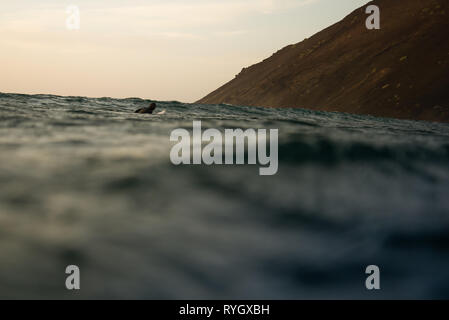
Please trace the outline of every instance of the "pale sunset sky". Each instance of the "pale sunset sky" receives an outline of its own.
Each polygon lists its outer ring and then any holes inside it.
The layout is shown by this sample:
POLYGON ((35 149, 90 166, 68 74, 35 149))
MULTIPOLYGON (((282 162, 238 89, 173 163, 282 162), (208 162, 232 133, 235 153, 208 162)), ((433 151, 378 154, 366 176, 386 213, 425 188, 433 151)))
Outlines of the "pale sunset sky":
POLYGON ((130 0, 126 1, 110 0, 41 0, 16 0, 12 1, 0 0, 0 55, 1 63, 0 92, 34 94, 39 93, 95 97, 138 97, 159 100, 176 100, 186 102, 193 102, 230 80, 243 68, 263 60, 286 45, 299 42, 341 19, 355 9, 365 4, 368 0, 149 0, 130 0), (69 5, 77 5, 80 11, 80 30, 67 30, 66 23, 68 16, 66 10, 69 5))

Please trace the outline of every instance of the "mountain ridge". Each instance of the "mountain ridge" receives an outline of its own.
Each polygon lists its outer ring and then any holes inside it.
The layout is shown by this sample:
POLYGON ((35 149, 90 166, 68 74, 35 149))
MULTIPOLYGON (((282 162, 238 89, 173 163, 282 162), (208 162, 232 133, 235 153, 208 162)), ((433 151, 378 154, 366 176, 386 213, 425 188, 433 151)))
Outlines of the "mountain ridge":
POLYGON ((263 61, 243 69, 235 78, 201 99, 196 103, 223 103, 267 107, 297 107, 315 110, 344 112, 396 118, 449 122, 449 40, 449 2, 440 0, 409 0, 405 3, 397 1, 379 0, 370 2, 352 12, 342 20, 317 33, 304 41, 284 47, 263 61), (365 13, 365 7, 374 4, 380 8, 381 18, 381 30, 368 30, 365 26, 365 21, 369 15, 365 13))

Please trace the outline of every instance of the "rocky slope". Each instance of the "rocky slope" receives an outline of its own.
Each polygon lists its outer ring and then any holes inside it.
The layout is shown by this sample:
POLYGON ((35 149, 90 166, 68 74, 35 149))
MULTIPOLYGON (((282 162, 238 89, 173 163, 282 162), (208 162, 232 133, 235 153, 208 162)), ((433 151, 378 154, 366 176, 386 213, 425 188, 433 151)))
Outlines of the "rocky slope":
POLYGON ((202 103, 226 103, 240 105, 275 107, 299 107, 317 110, 334 111, 390 117, 449 122, 449 0, 408 0, 404 1, 378 0, 369 3, 353 12, 341 21, 305 40, 299 43, 285 47, 264 61, 244 69, 231 81, 197 102, 202 103), (366 14, 365 9, 368 4, 375 4, 381 8, 381 30, 367 30, 365 26, 366 14))

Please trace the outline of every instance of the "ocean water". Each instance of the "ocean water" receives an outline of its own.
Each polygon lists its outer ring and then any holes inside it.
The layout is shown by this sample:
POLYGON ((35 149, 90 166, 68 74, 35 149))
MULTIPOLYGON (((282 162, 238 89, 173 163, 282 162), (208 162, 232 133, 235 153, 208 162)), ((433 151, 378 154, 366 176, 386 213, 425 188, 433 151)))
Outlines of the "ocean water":
POLYGON ((0 94, 0 298, 74 298, 203 299, 406 298, 449 298, 449 125, 290 109, 272 109, 218 105, 200 105, 158 101, 158 110, 167 110, 163 116, 133 114, 134 110, 148 104, 150 100, 70 97, 39 95, 0 94), (279 172, 273 176, 260 176, 255 165, 211 166, 174 166, 169 159, 171 130, 178 128, 192 128, 193 120, 201 120, 204 128, 279 128, 279 172), (381 291, 368 291, 365 287, 365 267, 378 264, 381 272, 381 291), (65 290, 65 267, 74 264, 81 269, 81 291, 65 290))

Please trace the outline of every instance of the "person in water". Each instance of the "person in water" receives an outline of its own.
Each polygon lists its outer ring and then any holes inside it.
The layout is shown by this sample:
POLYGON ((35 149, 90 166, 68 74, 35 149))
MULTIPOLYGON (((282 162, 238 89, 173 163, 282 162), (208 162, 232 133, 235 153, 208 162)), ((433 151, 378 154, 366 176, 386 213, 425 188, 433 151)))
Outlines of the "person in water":
POLYGON ((155 103, 151 103, 150 106, 141 108, 135 111, 135 113, 143 114, 146 113, 152 114, 155 109, 156 109, 156 105, 155 103))

